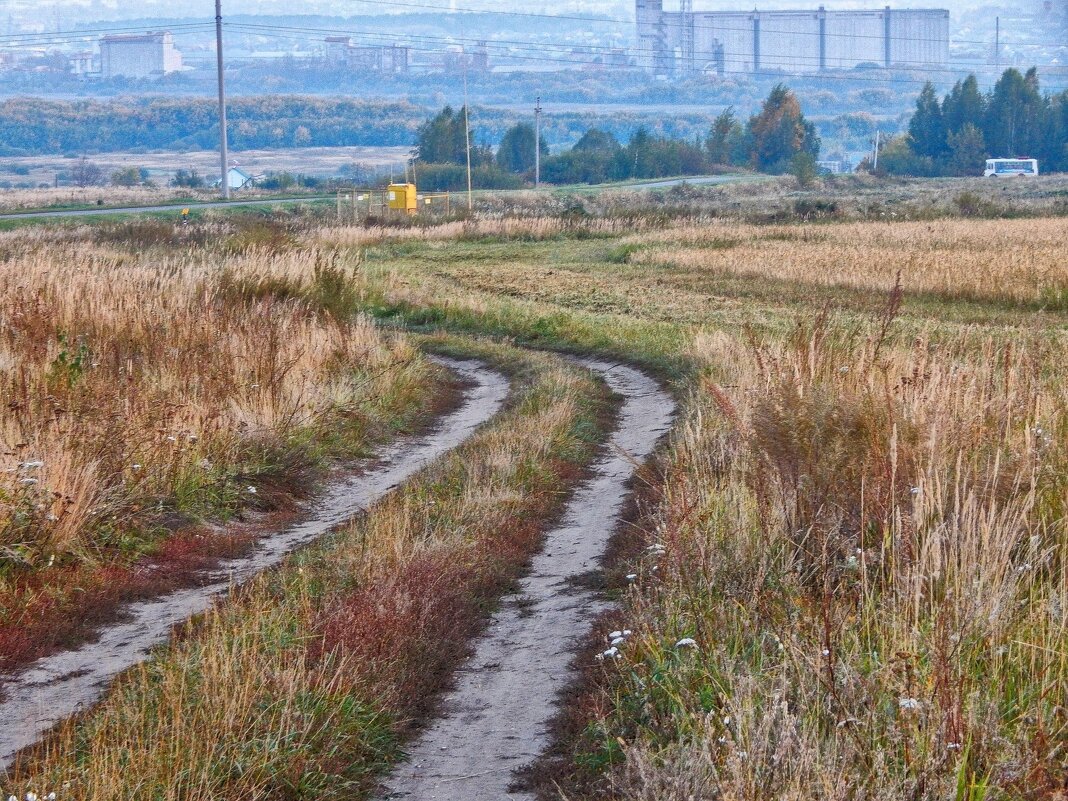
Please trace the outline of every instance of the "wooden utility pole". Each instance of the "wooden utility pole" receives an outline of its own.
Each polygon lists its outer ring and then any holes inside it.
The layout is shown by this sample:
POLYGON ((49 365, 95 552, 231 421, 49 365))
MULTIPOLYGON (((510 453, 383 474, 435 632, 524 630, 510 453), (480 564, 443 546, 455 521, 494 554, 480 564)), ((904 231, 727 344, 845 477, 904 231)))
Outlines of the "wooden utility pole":
POLYGON ((215 0, 216 16, 217 64, 220 137, 221 184, 223 199, 230 200, 230 190, 228 178, 228 156, 227 123, 225 95, 223 48, 222 19, 221 0, 215 0))
POLYGON ((535 114, 535 188, 540 187, 540 121, 542 110, 539 96, 536 101, 535 114))

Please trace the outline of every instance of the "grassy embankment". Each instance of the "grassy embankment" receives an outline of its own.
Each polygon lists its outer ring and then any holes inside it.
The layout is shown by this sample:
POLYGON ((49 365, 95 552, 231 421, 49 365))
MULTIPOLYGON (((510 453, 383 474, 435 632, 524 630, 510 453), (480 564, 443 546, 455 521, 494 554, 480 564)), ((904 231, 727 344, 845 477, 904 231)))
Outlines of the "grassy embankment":
POLYGON ((255 226, 219 224, 193 233, 162 226, 169 236, 128 238, 125 228, 23 232, 0 237, 0 385, 4 401, 0 418, 0 664, 10 668, 78 638, 123 600, 169 589, 211 557, 231 553, 246 545, 253 534, 219 533, 204 521, 227 521, 247 511, 286 512, 336 461, 367 455, 376 443, 419 425, 433 411, 443 378, 401 334, 383 334, 354 312, 359 290, 349 269, 321 250, 295 248, 284 233, 255 226))
POLYGON ((1054 798, 1064 788, 1068 735, 1068 576, 1064 561, 1068 539, 1068 379, 1065 341, 1068 225, 1063 218, 975 223, 958 221, 741 227, 706 219, 623 236, 619 220, 480 221, 422 242, 391 231, 321 231, 316 240, 363 247, 380 292, 377 314, 411 323, 511 335, 534 344, 608 352, 675 376, 689 403, 661 469, 665 478, 644 524, 648 549, 621 557, 619 573, 634 572, 617 626, 634 630, 620 658, 590 672, 583 699, 570 708, 569 789, 573 795, 635 799, 734 798, 1054 798))

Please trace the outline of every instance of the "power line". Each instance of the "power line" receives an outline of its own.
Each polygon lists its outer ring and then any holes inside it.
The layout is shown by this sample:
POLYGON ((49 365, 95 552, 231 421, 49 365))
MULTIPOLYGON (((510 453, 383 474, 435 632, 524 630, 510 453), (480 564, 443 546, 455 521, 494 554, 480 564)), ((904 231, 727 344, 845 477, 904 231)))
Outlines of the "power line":
MULTIPOLYGON (((0 35, 0 45, 11 44, 18 44, 26 40, 38 41, 43 40, 55 40, 59 41, 88 38, 101 35, 131 33, 141 33, 146 31, 145 26, 103 27, 51 32, 31 33, 17 33, 0 35)), ((211 27, 213 23, 203 22, 191 22, 166 26, 166 30, 173 32, 183 32, 193 29, 203 29, 211 27)))

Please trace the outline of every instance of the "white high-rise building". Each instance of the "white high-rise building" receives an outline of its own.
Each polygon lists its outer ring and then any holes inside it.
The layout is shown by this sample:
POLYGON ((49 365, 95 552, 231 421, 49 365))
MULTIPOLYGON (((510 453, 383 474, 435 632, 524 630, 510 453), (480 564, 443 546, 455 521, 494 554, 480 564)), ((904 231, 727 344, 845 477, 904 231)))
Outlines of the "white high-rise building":
POLYGON ((152 32, 140 35, 117 35, 107 36, 101 39, 101 74, 103 78, 123 77, 138 78, 159 77, 181 70, 183 65, 182 55, 175 47, 172 34, 168 31, 152 32))

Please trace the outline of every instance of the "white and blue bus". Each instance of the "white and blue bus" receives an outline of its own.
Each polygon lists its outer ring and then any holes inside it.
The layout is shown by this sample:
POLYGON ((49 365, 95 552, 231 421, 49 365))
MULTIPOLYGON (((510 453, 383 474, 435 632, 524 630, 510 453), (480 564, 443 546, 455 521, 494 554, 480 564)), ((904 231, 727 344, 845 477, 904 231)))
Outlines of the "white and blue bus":
POLYGON ((984 177, 1021 176, 1035 176, 1039 175, 1038 163, 1037 159, 1019 158, 996 158, 987 160, 984 172, 984 177))

